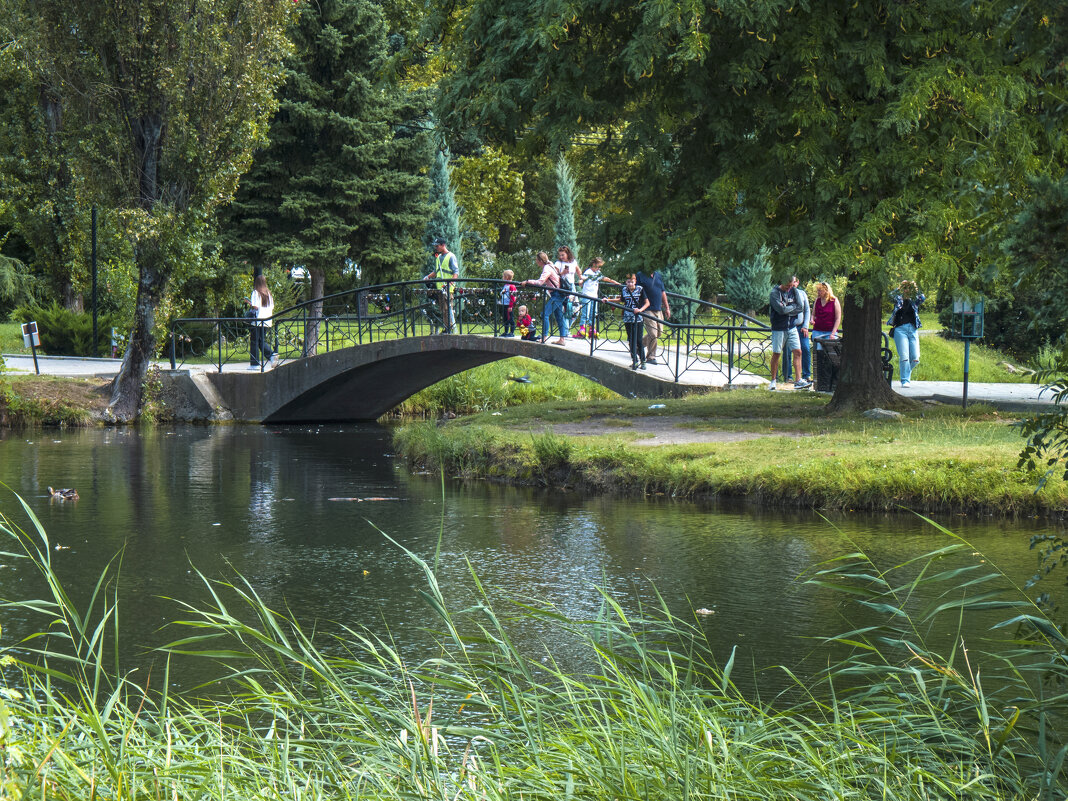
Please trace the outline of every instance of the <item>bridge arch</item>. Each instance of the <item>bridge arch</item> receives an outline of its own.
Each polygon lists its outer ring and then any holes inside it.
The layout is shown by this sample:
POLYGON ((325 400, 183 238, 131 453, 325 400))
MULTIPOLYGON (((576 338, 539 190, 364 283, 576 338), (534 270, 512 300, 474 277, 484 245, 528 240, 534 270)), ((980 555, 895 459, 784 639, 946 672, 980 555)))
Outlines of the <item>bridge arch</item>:
POLYGON ((588 378, 624 396, 656 398, 673 397, 710 389, 707 385, 676 382, 569 349, 516 339, 473 335, 428 335, 356 345, 283 364, 273 370, 260 373, 217 372, 205 374, 222 400, 236 419, 274 423, 365 421, 377 419, 415 393, 443 379, 478 366, 514 356, 521 356, 548 363, 588 378))

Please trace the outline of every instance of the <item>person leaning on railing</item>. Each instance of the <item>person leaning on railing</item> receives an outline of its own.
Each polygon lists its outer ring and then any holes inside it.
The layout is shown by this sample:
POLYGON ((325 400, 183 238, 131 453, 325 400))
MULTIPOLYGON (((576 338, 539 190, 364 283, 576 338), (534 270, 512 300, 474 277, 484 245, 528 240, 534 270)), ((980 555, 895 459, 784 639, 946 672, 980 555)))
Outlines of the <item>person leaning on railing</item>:
POLYGON ((557 325, 558 338, 550 344, 565 345, 566 325, 563 309, 566 299, 560 289, 560 277, 558 271, 550 260, 547 253, 543 251, 537 254, 536 263, 542 270, 539 279, 528 279, 522 282, 522 286, 537 286, 546 290, 547 294, 543 310, 542 335, 541 342, 545 343, 550 333, 550 320, 555 320, 557 325))

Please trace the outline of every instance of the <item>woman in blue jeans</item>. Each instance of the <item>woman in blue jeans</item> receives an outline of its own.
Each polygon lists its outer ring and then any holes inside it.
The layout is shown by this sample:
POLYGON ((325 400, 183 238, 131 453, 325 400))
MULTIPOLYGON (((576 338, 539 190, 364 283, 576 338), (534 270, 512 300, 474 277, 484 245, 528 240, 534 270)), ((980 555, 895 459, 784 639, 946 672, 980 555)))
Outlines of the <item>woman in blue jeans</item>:
POLYGON ((561 285, 560 277, 545 251, 537 253, 535 261, 542 271, 539 279, 529 279, 522 282, 522 286, 537 286, 542 288, 547 292, 543 312, 543 325, 541 342, 546 343, 550 332, 550 321, 555 320, 557 325, 558 337, 552 344, 565 345, 566 324, 564 318, 564 307, 567 297, 558 291, 561 285))
POLYGON ((920 352, 918 331, 921 326, 919 308, 925 300, 925 295, 919 292, 915 281, 903 280, 897 290, 891 293, 891 297, 894 301, 894 309, 888 321, 898 354, 900 363, 900 382, 902 387, 908 387, 910 383, 912 370, 920 363, 920 352))

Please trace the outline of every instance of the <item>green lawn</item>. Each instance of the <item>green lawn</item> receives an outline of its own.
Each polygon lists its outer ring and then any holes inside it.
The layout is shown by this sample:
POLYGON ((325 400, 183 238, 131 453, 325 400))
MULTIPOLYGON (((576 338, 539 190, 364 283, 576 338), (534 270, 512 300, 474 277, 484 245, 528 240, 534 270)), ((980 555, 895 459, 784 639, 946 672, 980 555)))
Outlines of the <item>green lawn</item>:
MULTIPOLYGON (((964 343, 959 340, 947 340, 932 331, 928 333, 921 332, 920 343, 920 363, 913 372, 912 379, 919 381, 963 381, 964 343)), ((1021 363, 996 349, 973 343, 970 349, 969 368, 969 382, 982 383, 1029 383, 1031 374, 1023 372, 1012 373, 1002 365, 1007 362, 1018 368, 1027 368, 1026 364, 1021 363)), ((899 379, 899 366, 896 348, 891 339, 891 349, 894 353, 894 378, 899 379)))

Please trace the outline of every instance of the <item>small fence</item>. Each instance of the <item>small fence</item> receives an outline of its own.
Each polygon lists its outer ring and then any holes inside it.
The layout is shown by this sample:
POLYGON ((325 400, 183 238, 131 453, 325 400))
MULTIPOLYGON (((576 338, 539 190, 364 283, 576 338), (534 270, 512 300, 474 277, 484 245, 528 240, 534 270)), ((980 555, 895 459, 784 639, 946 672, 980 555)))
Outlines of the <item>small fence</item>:
MULTIPOLYGON (((504 334, 504 321, 497 301, 506 282, 499 279, 456 279, 439 290, 434 282, 410 281, 363 287, 305 302, 273 314, 265 337, 281 360, 289 360, 378 341, 432 335, 448 331, 458 334, 496 336, 504 334)), ((743 374, 768 375, 770 328, 764 323, 721 305, 668 293, 673 319, 663 321, 659 350, 675 382, 712 383, 700 374, 713 373, 724 376, 728 385, 743 374)), ((250 320, 243 317, 177 318, 170 329, 171 369, 191 363, 214 364, 220 372, 225 364, 249 361, 250 320)), ((581 340, 592 358, 628 345, 622 317, 623 306, 607 298, 590 299, 577 292, 554 290, 565 299, 564 317, 574 331, 583 304, 590 302, 595 335, 581 340)), ((539 338, 545 333, 543 311, 552 290, 520 286, 515 309, 524 304, 536 322, 539 338)))

